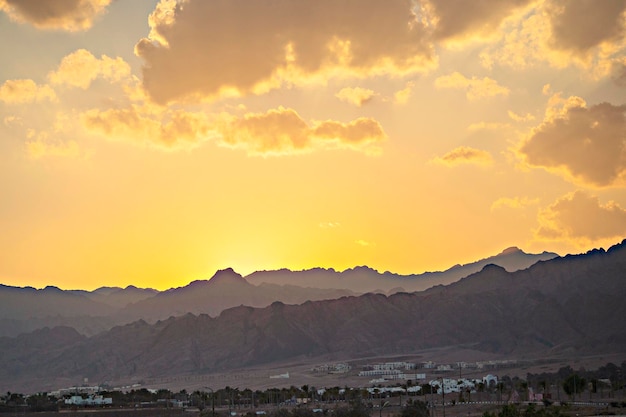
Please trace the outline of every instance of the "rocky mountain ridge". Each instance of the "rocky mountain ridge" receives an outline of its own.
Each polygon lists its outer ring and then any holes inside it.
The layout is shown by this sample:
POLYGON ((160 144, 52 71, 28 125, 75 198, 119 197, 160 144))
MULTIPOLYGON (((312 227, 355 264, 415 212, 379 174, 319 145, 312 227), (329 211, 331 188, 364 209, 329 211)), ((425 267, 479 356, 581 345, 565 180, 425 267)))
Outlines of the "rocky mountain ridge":
POLYGON ((552 259, 558 257, 556 253, 546 252, 538 254, 528 254, 516 247, 510 247, 496 255, 463 265, 456 265, 444 271, 426 272, 421 274, 403 275, 387 272, 381 273, 366 266, 360 266, 340 272, 331 269, 317 268, 301 271, 292 271, 284 269, 273 271, 256 271, 245 278, 252 283, 270 283, 280 285, 290 284, 295 285, 304 282, 309 283, 314 282, 316 286, 323 288, 348 289, 356 293, 375 292, 382 292, 388 294, 395 292, 409 292, 422 291, 433 286, 449 284, 478 271, 488 264, 496 264, 511 272, 527 268, 537 262, 552 259))
POLYGON ((453 284, 438 286, 422 292, 387 295, 371 293, 293 305, 276 302, 264 308, 241 306, 224 310, 218 317, 188 314, 159 321, 152 325, 142 320, 87 338, 68 328, 49 329, 13 338, 0 338, 0 383, 40 390, 51 389, 46 384, 57 378, 102 382, 218 372, 305 358, 333 358, 337 360, 376 355, 409 354, 422 349, 455 346, 496 354, 535 356, 626 353, 626 329, 623 325, 626 307, 626 240, 606 251, 602 250, 540 262, 527 269, 514 272, 492 265, 453 284))
POLYGON ((160 291, 129 286, 125 288, 103 287, 93 291, 74 290, 64 291, 52 286, 41 289, 0 286, 0 336, 13 336, 45 327, 66 326, 73 327, 81 334, 92 336, 114 326, 129 323, 141 319, 150 323, 186 313, 218 315, 225 309, 241 305, 263 307, 277 301, 289 304, 299 304, 308 300, 312 301, 337 298, 369 292, 380 292, 388 294, 403 291, 418 291, 437 285, 448 284, 479 270, 488 263, 495 263, 510 271, 526 268, 536 262, 557 257, 554 253, 527 254, 516 248, 510 248, 497 255, 465 265, 457 265, 445 271, 413 275, 400 275, 387 272, 381 273, 368 267, 357 267, 340 272, 318 268, 302 271, 292 271, 286 270, 257 272, 243 277, 230 268, 217 272, 210 280, 197 280, 183 287, 160 291))

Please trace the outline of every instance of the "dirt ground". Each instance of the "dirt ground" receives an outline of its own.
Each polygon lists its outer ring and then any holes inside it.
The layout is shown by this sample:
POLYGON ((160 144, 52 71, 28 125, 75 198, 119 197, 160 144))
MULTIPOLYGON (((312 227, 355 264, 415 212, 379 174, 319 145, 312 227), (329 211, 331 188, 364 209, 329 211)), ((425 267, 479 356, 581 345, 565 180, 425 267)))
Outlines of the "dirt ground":
MULTIPOLYGON (((304 385, 317 388, 332 387, 371 387, 373 377, 358 377, 364 365, 387 362, 400 361, 419 363, 431 361, 437 364, 455 364, 459 362, 471 363, 478 361, 498 360, 517 361, 516 363, 494 369, 454 369, 448 372, 435 372, 429 369, 420 369, 409 372, 426 373, 426 381, 443 378, 481 378, 489 373, 501 377, 507 375, 511 377, 517 376, 525 379, 528 373, 554 372, 565 366, 570 366, 574 369, 596 369, 610 362, 620 365, 626 358, 626 354, 580 357, 509 357, 489 354, 461 348, 442 348, 420 351, 410 355, 405 355, 357 358, 348 360, 339 358, 305 358, 268 367, 264 366, 241 369, 227 372, 155 378, 148 378, 141 380, 141 387, 150 388, 167 388, 174 391, 185 389, 189 391, 209 387, 215 390, 228 386, 232 388, 259 390, 271 388, 287 388, 291 386, 300 387, 304 385), (311 368, 327 363, 341 363, 348 363, 352 369, 346 373, 332 374, 324 372, 314 372, 311 368), (288 378, 276 377, 285 374, 289 374, 288 378)), ((407 382, 399 380, 383 384, 391 386, 407 382)), ((139 381, 124 381, 131 384, 139 381)))

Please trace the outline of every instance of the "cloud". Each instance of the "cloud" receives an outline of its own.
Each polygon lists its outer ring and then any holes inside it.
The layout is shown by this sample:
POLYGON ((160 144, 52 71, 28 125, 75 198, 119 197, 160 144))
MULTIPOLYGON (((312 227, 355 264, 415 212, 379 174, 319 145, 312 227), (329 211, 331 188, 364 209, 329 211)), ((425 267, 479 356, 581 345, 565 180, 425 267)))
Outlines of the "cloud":
POLYGON ((455 72, 449 75, 438 77, 435 81, 435 87, 440 88, 445 88, 462 89, 466 90, 466 96, 469 100, 473 100, 501 95, 507 96, 509 93, 509 89, 498 84, 495 80, 485 77, 481 79, 474 77, 469 79, 457 72, 455 72))
POLYGON ((487 122, 479 122, 471 124, 467 128, 467 130, 471 131, 486 130, 497 130, 506 129, 512 127, 508 124, 504 123, 499 123, 495 122, 491 123, 487 122))
POLYGON ((545 84, 542 88, 542 94, 545 95, 550 95, 552 92, 552 88, 550 84, 548 83, 549 84, 545 84))
POLYGON ((553 0, 546 3, 551 25, 551 35, 550 44, 553 48, 571 52, 576 55, 584 57, 593 49, 602 45, 614 44, 622 42, 626 31, 626 0, 616 0, 607 2, 559 0, 553 0))
POLYGON ((375 242, 372 242, 361 239, 355 241, 356 244, 363 247, 372 247, 376 246, 375 242))
POLYGON ((427 29, 413 12, 411 2, 404 0, 366 0, 356 3, 346 0, 310 0, 275 2, 268 0, 205 1, 199 0, 176 1, 162 0, 149 19, 151 30, 149 37, 140 40, 135 47, 136 54, 144 60, 143 85, 153 99, 160 103, 184 100, 209 99, 224 95, 238 95, 261 93, 284 84, 291 85, 318 79, 323 82, 330 77, 364 77, 380 74, 407 74, 426 70, 436 65, 433 46, 429 40, 427 29))
POLYGON ((335 96, 342 101, 352 104, 358 107, 360 107, 364 104, 372 100, 372 98, 376 95, 374 91, 369 89, 365 89, 360 87, 351 88, 353 87, 347 87, 340 90, 335 96))
POLYGON ((0 87, 0 101, 10 104, 24 104, 45 101, 57 101, 57 97, 53 89, 47 85, 37 85, 32 79, 16 79, 14 80, 7 80, 0 87))
POLYGON ((60 30, 72 32, 83 31, 92 27, 94 19, 98 16, 104 13, 111 0, 0 0, 0 10, 4 11, 11 19, 20 23, 28 23, 39 29, 60 30))
POLYGON ((86 89, 90 86, 91 82, 98 78, 102 78, 111 82, 117 82, 129 77, 131 73, 129 65, 120 57, 113 58, 103 55, 99 59, 85 49, 79 49, 63 58, 56 71, 49 73, 48 78, 51 83, 57 85, 64 85, 86 89))
POLYGON ((623 185, 626 174, 626 105, 616 106, 609 103, 603 103, 586 108, 583 99, 572 97, 563 101, 557 94, 550 101, 563 103, 562 109, 549 108, 543 123, 534 129, 520 147, 519 152, 528 164, 558 173, 573 181, 584 185, 600 187, 615 185, 623 185))
POLYGON ((626 211, 615 202, 611 201, 604 205, 600 203, 598 198, 582 191, 577 191, 562 197, 545 209, 539 212, 538 219, 540 226, 535 232, 537 238, 545 240, 576 240, 584 242, 593 241, 608 238, 623 237, 626 233, 626 211))
POLYGON ((493 159, 490 153, 486 151, 464 146, 461 146, 449 152, 443 156, 435 158, 433 162, 450 167, 466 164, 473 164, 483 166, 488 166, 493 163, 493 159))
POLYGON ((3 119, 3 124, 8 127, 15 126, 20 126, 23 124, 23 120, 20 117, 12 115, 8 115, 10 116, 5 116, 3 119))
POLYGON ((490 210, 493 211, 505 208, 516 209, 521 209, 531 205, 535 205, 539 203, 539 198, 532 199, 525 197, 517 197, 511 198, 505 197, 501 197, 492 203, 490 210))
POLYGON ((47 141, 44 139, 40 138, 35 140, 30 140, 25 143, 26 151, 27 155, 32 159, 41 159, 47 157, 76 158, 82 156, 80 148, 77 142, 72 140, 64 142, 60 142, 56 143, 47 141))
POLYGON ((470 1, 440 0, 428 0, 426 4, 426 11, 430 11, 431 19, 435 27, 434 35, 436 39, 457 39, 463 37, 490 37, 500 26, 503 20, 515 13, 518 9, 529 4, 533 0, 492 0, 470 1))
POLYGON ((376 154, 380 142, 386 139, 386 135, 378 122, 368 118, 359 118, 347 123, 329 120, 307 124, 294 109, 279 108, 262 113, 249 113, 240 118, 231 117, 225 122, 220 123, 219 131, 222 137, 221 142, 229 146, 245 149, 251 155, 276 155, 308 152, 320 148, 347 148, 376 154))
POLYGON ((490 68, 496 63, 518 69, 524 69, 546 62, 553 67, 560 68, 576 66, 584 70, 587 75, 596 79, 610 75, 615 62, 623 56, 626 45, 626 0, 616 0, 608 3, 585 0, 547 0, 535 2, 530 10, 507 22, 503 27, 503 36, 499 41, 486 48, 480 55, 484 66, 490 68))
POLYGON ((509 110, 508 112, 508 116, 513 120, 517 122, 525 122, 534 120, 535 118, 532 114, 528 113, 525 115, 518 115, 518 114, 514 112, 509 110))
POLYGON ((395 91, 394 98, 396 103, 399 104, 406 104, 410 98, 412 94, 413 87, 415 86, 414 82, 408 82, 405 88, 396 92, 395 91))
POLYGON ((319 227, 325 229, 329 228, 332 229, 337 228, 341 226, 341 223, 339 222, 321 222, 323 223, 319 223, 319 227))
POLYGON ((25 129, 25 136, 24 149, 28 157, 32 159, 55 158, 71 158, 88 157, 89 153, 82 149, 80 143, 73 139, 76 135, 76 122, 73 113, 69 113, 61 111, 57 111, 49 125, 46 129, 39 130, 30 127, 25 129))
POLYGON ((619 86, 626 86, 626 56, 623 59, 614 63, 612 72, 612 76, 615 83, 619 86))
POLYGON ((103 135, 108 139, 133 142, 139 144, 148 144, 159 148, 172 150, 184 148, 188 149, 197 146, 211 137, 212 126, 206 114, 189 112, 181 110, 157 109, 147 106, 134 105, 127 108, 102 110, 98 109, 92 109, 85 112, 80 116, 83 126, 89 131, 103 135))
POLYGON ((191 112, 147 105, 133 105, 127 108, 102 110, 93 109, 83 113, 81 119, 84 126, 88 131, 100 134, 109 139, 149 145, 168 150, 187 149, 195 147, 206 141, 213 140, 219 145, 245 150, 251 155, 281 155, 310 152, 316 149, 348 148, 369 153, 376 153, 380 142, 387 138, 379 123, 371 119, 361 118, 345 123, 329 120, 308 124, 294 110, 281 107, 262 113, 248 113, 241 117, 226 113, 210 115, 202 112, 191 112))

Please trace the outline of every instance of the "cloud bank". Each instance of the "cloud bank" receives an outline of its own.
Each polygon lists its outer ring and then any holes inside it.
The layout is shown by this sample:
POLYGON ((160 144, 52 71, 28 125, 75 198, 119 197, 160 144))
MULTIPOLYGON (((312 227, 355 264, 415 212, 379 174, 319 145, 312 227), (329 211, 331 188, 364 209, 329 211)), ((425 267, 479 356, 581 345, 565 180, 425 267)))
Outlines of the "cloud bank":
POLYGON ((373 153, 377 153, 379 143, 386 139, 386 135, 378 122, 369 118, 359 118, 347 123, 329 120, 309 124, 304 121, 297 112, 292 109, 280 107, 263 113, 249 113, 243 117, 230 120, 227 124, 222 123, 219 129, 224 144, 238 148, 242 148, 252 155, 275 155, 308 152, 318 148, 345 148, 373 153))
POLYGON ((248 113, 241 117, 225 113, 210 115, 200 112, 187 112, 183 110, 160 109, 135 105, 125 109, 89 110, 82 115, 82 122, 86 129, 92 132, 102 134, 108 138, 152 145, 164 149, 174 149, 194 147, 208 140, 213 140, 219 145, 245 150, 249 155, 261 156, 293 154, 310 152, 319 149, 350 149, 377 154, 379 143, 386 139, 386 135, 378 122, 367 118, 359 118, 347 123, 330 120, 308 123, 294 110, 281 107, 262 113, 248 113))
POLYGON ((289 1, 251 0, 207 1, 189 0, 181 2, 162 0, 150 18, 151 31, 150 36, 139 41, 135 48, 136 54, 144 60, 143 85, 154 100, 163 103, 179 100, 208 98, 225 95, 239 95, 264 92, 284 84, 289 85, 336 76, 370 76, 376 74, 412 73, 434 66, 434 53, 424 23, 418 20, 407 0, 366 0, 356 3, 346 0, 313 0, 289 1))

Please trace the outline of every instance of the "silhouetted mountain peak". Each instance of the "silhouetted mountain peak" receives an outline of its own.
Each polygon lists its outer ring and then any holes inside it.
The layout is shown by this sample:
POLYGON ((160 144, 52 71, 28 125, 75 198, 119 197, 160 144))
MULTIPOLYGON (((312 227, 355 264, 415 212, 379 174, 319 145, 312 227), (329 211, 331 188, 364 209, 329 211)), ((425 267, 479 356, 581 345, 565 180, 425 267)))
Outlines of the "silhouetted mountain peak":
POLYGON ((356 266, 353 268, 346 270, 349 271, 360 272, 364 273, 371 272, 376 272, 377 274, 377 271, 370 267, 366 265, 362 265, 360 266, 356 266))
POLYGON ((503 273, 507 272, 506 269, 498 265, 494 264, 486 264, 481 271, 482 272, 498 273, 503 272, 503 273))
POLYGON ((244 279, 242 275, 238 273, 231 268, 227 268, 222 270, 218 270, 210 279, 208 284, 212 285, 230 283, 245 284, 249 283, 244 279))
POLYGON ((513 246, 503 250, 499 255, 507 255, 519 253, 524 253, 522 250, 515 246, 513 246))
POLYGON ((626 239, 625 239, 621 242, 610 247, 607 251, 608 252, 612 252, 617 250, 621 250, 625 248, 626 248, 626 239))

